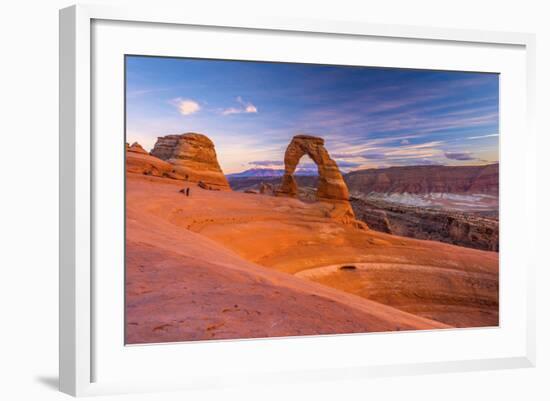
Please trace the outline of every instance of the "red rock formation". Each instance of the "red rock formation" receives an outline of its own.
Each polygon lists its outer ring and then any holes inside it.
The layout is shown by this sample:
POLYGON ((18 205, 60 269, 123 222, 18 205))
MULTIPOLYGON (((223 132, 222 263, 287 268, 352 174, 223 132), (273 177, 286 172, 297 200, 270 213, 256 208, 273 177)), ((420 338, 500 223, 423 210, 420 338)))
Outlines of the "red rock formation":
POLYGON ((351 197, 351 204, 358 219, 367 223, 370 228, 374 230, 400 236, 444 242, 471 248, 499 252, 499 219, 486 217, 481 213, 431 209, 427 208, 401 205, 373 199, 367 200, 351 197))
POLYGON ((469 193, 485 193, 497 195, 499 194, 499 164, 491 164, 483 167, 473 181, 469 189, 469 193))
POLYGON ((315 162, 318 168, 318 183, 316 196, 318 200, 333 203, 333 208, 328 217, 336 218, 343 221, 350 222, 355 221, 353 211, 349 202, 349 193, 345 182, 336 163, 330 156, 324 145, 324 141, 322 138, 308 135, 296 135, 292 139, 285 153, 285 173, 282 180, 282 184, 278 191, 278 195, 283 195, 296 197, 298 193, 298 189, 295 177, 293 175, 300 160, 306 154, 315 162))
POLYGON ((293 175, 300 160, 306 154, 314 161, 318 168, 319 178, 317 193, 318 199, 341 200, 348 201, 349 195, 347 187, 336 163, 330 156, 324 145, 324 141, 322 138, 308 135, 297 135, 294 136, 285 153, 285 171, 280 192, 286 194, 293 196, 297 195, 297 186, 296 181, 293 175))
POLYGON ((130 152, 145 154, 149 154, 148 153, 138 142, 134 142, 131 146, 128 146, 128 144, 125 145, 127 145, 126 149, 130 152))
POLYGON ((230 189, 228 182, 219 165, 213 142, 209 138, 204 135, 196 133, 187 133, 179 135, 168 135, 163 137, 159 137, 151 153, 155 157, 168 161, 173 167, 174 171, 189 181, 196 182, 201 181, 209 186, 218 189, 230 189))
POLYGON ((135 143, 130 146, 126 143, 126 171, 129 173, 134 173, 161 177, 165 177, 177 179, 182 179, 175 172, 171 164, 148 154, 136 141, 135 143))
POLYGON ((382 169, 372 169, 360 170, 348 173, 345 178, 348 186, 352 192, 360 192, 366 194, 373 192, 380 193, 408 193, 415 194, 436 193, 483 194, 498 195, 499 177, 499 169, 498 164, 479 166, 417 166, 393 167, 382 169))

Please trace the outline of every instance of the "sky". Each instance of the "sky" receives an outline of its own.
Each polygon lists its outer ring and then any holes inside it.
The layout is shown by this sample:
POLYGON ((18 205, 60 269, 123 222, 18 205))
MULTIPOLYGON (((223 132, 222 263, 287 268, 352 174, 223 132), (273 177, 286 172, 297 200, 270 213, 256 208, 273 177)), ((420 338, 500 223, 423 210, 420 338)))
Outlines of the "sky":
MULTIPOLYGON (((498 74, 302 64, 126 56, 126 142, 136 141, 150 151, 159 136, 198 131, 213 140, 222 169, 227 175, 253 168, 284 168, 284 152, 292 137, 298 133, 324 137, 327 150, 343 172, 367 168, 414 165, 472 165, 498 162, 499 118, 499 79, 498 74)), ((298 167, 309 168, 312 162, 305 156, 298 167)))

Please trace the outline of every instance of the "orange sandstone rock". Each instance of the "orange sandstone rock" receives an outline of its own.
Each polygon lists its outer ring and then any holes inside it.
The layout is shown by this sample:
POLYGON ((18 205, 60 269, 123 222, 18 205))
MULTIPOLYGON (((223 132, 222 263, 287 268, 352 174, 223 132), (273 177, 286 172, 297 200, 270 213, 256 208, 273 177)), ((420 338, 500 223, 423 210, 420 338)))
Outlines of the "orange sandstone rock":
POLYGON ((126 143, 126 171, 129 173, 134 173, 161 177, 165 177, 177 179, 182 179, 175 172, 171 164, 148 154, 136 141, 135 143, 130 146, 126 143))
POLYGON ((188 181, 197 182, 201 181, 206 184, 216 189, 225 189, 230 190, 229 184, 219 165, 213 142, 207 136, 197 133, 187 133, 179 135, 168 135, 163 137, 159 137, 151 153, 151 155, 168 162, 173 166, 174 171, 188 181))
POLYGON ((314 161, 318 168, 318 173, 319 177, 318 181, 317 196, 318 200, 333 202, 335 212, 333 217, 340 218, 344 220, 354 220, 354 214, 349 201, 349 194, 347 186, 336 163, 330 156, 324 145, 324 141, 322 138, 308 135, 296 135, 292 139, 285 153, 285 173, 282 180, 282 184, 279 190, 279 194, 295 197, 298 189, 294 175, 293 175, 300 160, 306 154, 314 161))
POLYGON ((131 146, 127 146, 127 150, 130 152, 145 154, 149 154, 148 153, 138 142, 134 142, 131 146))

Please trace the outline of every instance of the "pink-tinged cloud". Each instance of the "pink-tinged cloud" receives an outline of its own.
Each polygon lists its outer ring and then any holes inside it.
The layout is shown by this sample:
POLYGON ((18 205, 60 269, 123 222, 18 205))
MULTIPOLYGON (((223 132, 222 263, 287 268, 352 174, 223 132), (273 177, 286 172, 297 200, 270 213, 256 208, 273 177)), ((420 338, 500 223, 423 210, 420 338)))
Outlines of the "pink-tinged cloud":
POLYGON ((232 107, 225 109, 222 111, 222 115, 242 114, 245 113, 245 114, 252 113, 258 113, 258 110, 256 106, 249 102, 245 102, 239 95, 236 99, 237 101, 240 105, 240 107, 232 107))
POLYGON ((187 116, 193 114, 197 112, 201 109, 199 103, 191 99, 187 99, 177 98, 172 100, 172 103, 176 106, 181 115, 187 116))

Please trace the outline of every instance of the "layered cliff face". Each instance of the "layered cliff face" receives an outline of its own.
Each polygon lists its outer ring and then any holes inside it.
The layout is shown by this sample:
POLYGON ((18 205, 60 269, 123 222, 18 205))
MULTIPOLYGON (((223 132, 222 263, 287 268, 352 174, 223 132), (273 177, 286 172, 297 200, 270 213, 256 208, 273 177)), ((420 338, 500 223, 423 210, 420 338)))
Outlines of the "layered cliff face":
POLYGON ((498 163, 484 166, 425 166, 393 167, 382 169, 370 169, 351 172, 346 175, 345 179, 351 192, 372 193, 398 193, 421 194, 433 193, 482 194, 498 195, 499 172, 498 163))
POLYGON ((168 135, 163 137, 159 137, 151 153, 151 155, 168 162, 172 165, 174 171, 184 179, 193 182, 201 182, 207 186, 216 189, 230 190, 228 182, 219 165, 213 142, 207 136, 197 133, 187 133, 179 135, 168 135))
POLYGON ((143 148, 143 147, 136 142, 131 145, 126 144, 126 172, 161 177, 175 178, 176 179, 181 178, 174 172, 171 164, 148 154, 143 148))
POLYGON ((367 223, 371 229, 396 235, 438 241, 482 250, 499 251, 498 197, 499 189, 499 164, 492 164, 483 166, 417 166, 362 170, 349 173, 344 177, 352 194, 351 203, 357 218, 367 223))
POLYGON ((478 174, 473 181, 469 189, 469 193, 483 193, 495 195, 499 195, 499 164, 493 164, 485 166, 480 170, 478 174))
POLYGON ((389 203, 379 200, 364 200, 351 197, 351 203, 357 218, 367 223, 371 229, 395 235, 443 242, 470 248, 499 252, 499 223, 497 217, 488 217, 481 212, 477 213, 445 210, 436 210, 427 208, 407 206, 389 203))

